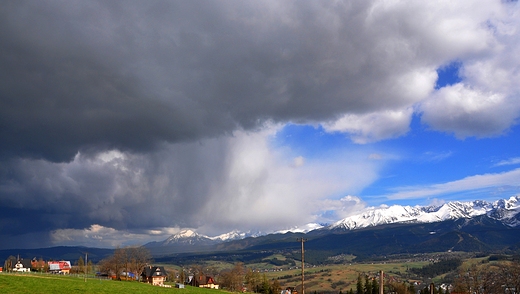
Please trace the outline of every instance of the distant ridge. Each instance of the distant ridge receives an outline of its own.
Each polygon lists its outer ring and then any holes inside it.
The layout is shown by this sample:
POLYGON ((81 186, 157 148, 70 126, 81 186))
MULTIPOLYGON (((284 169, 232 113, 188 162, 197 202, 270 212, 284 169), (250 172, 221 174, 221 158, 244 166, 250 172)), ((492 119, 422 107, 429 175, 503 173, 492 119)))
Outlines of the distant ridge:
POLYGON ((85 253, 88 253, 88 259, 95 263, 113 254, 114 249, 96 248, 92 248, 80 246, 58 246, 54 247, 33 249, 8 249, 0 250, 0 261, 4 261, 10 256, 14 256, 26 259, 31 259, 56 260, 68 260, 72 262, 77 261, 80 256, 84 258, 85 253))
MULTIPOLYGON (((509 252, 520 253, 520 196, 515 196, 508 199, 504 199, 493 202, 479 201, 464 202, 456 201, 436 206, 401 206, 397 205, 367 209, 359 214, 348 217, 330 225, 310 224, 302 227, 279 231, 270 234, 234 231, 229 233, 211 237, 200 234, 193 230, 183 230, 162 241, 148 243, 143 245, 150 250, 153 256, 165 261, 183 257, 185 262, 190 262, 196 256, 205 256, 227 255, 234 259, 238 256, 252 254, 256 252, 299 250, 300 244, 296 243, 297 238, 306 237, 306 249, 325 259, 336 254, 352 254, 361 259, 369 256, 408 253, 423 253, 443 251, 488 252, 509 252)), ((0 250, 0 260, 5 259, 10 255, 32 258, 77 260, 86 250, 93 261, 99 260, 113 253, 113 249, 106 249, 62 246, 50 248, 10 250, 0 250)))
POLYGON ((376 208, 370 208, 360 214, 348 217, 329 226, 327 229, 340 229, 351 230, 395 223, 430 223, 448 220, 467 219, 483 215, 487 215, 491 218, 498 220, 509 226, 514 227, 520 224, 519 219, 515 217, 520 211, 520 196, 514 196, 506 200, 499 200, 492 203, 480 200, 469 202, 450 202, 437 206, 427 206, 423 207, 419 206, 402 206, 396 205, 388 207, 376 208))
POLYGON ((276 234, 297 233, 307 233, 319 230, 323 232, 329 230, 335 231, 342 230, 354 230, 390 224, 415 224, 440 222, 448 220, 469 219, 479 216, 485 215, 510 227, 517 227, 520 223, 520 196, 514 196, 510 198, 491 202, 479 200, 468 202, 455 201, 436 206, 402 206, 398 205, 368 208, 359 214, 348 217, 327 226, 312 223, 305 226, 274 232, 270 234, 258 232, 254 234, 250 232, 246 233, 235 230, 229 233, 211 237, 196 233, 194 230, 183 230, 160 242, 154 242, 144 245, 149 248, 166 247, 176 247, 182 251, 189 249, 202 249, 211 245, 253 237, 276 234))

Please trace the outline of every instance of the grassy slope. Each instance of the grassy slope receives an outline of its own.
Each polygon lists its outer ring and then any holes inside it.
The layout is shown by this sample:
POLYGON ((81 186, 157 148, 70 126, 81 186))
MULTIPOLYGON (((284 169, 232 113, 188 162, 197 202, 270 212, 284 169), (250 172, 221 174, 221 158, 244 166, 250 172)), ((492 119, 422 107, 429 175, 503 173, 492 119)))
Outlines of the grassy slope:
POLYGON ((163 293, 202 294, 215 294, 224 292, 217 290, 197 288, 188 286, 184 289, 169 288, 159 287, 133 281, 132 282, 89 279, 86 282, 81 278, 54 275, 28 274, 12 274, 0 273, 0 293, 7 293, 20 294, 29 293, 33 294, 42 293, 51 293, 55 294, 64 293, 68 294, 81 293, 97 294, 110 293, 148 293, 152 294, 163 293))
MULTIPOLYGON (((427 262, 412 262, 408 263, 391 263, 339 265, 332 265, 308 268, 305 269, 305 284, 306 292, 312 293, 316 292, 325 291, 344 292, 355 286, 359 273, 368 273, 373 275, 382 270, 388 275, 396 276, 399 272, 404 273, 408 267, 422 267, 427 262), (332 288, 335 283, 336 287, 332 288)), ((278 279, 282 287, 299 287, 301 284, 301 269, 296 269, 279 272, 269 272, 265 273, 268 279, 278 279)))

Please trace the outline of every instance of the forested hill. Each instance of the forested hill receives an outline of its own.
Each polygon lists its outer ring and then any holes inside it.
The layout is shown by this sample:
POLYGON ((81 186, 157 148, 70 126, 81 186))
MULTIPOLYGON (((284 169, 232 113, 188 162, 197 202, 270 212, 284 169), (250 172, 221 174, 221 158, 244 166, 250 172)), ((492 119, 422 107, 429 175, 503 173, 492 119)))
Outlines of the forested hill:
POLYGON ((108 256, 112 255, 115 249, 94 248, 90 248, 78 246, 60 246, 58 247, 32 249, 14 249, 0 250, 0 260, 5 260, 10 256, 20 257, 22 259, 34 259, 32 258, 47 260, 68 260, 72 262, 78 260, 81 255, 84 259, 85 254, 88 254, 88 259, 95 263, 108 256))

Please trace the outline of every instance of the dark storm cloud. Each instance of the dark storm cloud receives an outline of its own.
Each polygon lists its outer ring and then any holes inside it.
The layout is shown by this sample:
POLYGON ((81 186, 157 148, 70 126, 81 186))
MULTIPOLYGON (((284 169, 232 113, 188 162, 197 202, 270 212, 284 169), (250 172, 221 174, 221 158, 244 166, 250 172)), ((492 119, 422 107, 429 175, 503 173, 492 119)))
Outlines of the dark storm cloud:
POLYGON ((206 202, 212 181, 219 181, 224 174, 214 172, 225 165, 226 142, 219 144, 213 144, 206 154, 197 150, 191 145, 178 145, 150 155, 125 155, 119 152, 110 152, 94 157, 78 155, 69 163, 54 163, 42 160, 13 160, 3 165, 0 186, 0 194, 2 198, 1 218, 2 234, 12 235, 53 230, 61 228, 82 229, 94 224, 98 224, 119 230, 131 229, 135 231, 151 228, 167 227, 173 224, 180 226, 195 227, 201 225, 199 211, 206 202))
MULTIPOLYGON (((2 18, 2 44, 0 48, 1 64, 1 119, 2 155, 39 157, 56 161, 70 160, 80 149, 116 148, 139 151, 148 150, 159 141, 177 141, 214 133, 214 126, 219 126, 218 120, 203 126, 205 115, 176 94, 166 97, 141 81, 134 72, 163 61, 150 60, 156 52, 146 52, 151 56, 141 56, 139 47, 142 42, 146 48, 155 46, 145 32, 139 32, 132 23, 139 20, 130 16, 124 21, 124 11, 118 11, 119 15, 113 15, 108 7, 83 7, 97 4, 59 2, 50 3, 36 2, 13 2, 4 6, 2 18)), ((154 71, 148 79, 153 80, 161 79, 165 73, 154 71)))
POLYGON ((211 2, 188 1, 168 2, 70 2, 11 1, 3 3, 1 12, 0 79, 0 134, 2 138, 1 155, 5 157, 15 156, 41 158, 59 162, 70 160, 77 152, 110 148, 141 152, 151 149, 161 142, 176 142, 216 135, 231 131, 238 126, 253 128, 267 119, 305 121, 330 119, 345 111, 356 111, 402 105, 411 102, 387 92, 382 100, 372 84, 391 82, 387 75, 390 69, 376 65, 379 57, 361 56, 362 48, 370 48, 370 40, 365 38, 357 19, 365 17, 366 12, 360 4, 270 3, 245 3, 237 1, 211 2))

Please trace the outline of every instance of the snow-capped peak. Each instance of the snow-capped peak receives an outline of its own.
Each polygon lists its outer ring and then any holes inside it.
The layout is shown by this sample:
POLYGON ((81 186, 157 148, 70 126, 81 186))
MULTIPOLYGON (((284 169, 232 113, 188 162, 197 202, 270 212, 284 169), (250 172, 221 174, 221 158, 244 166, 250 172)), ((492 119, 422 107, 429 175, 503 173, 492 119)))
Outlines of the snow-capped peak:
POLYGON ((186 238, 193 237, 199 234, 189 229, 185 229, 187 230, 183 230, 176 234, 177 237, 182 238, 186 238))
POLYGON ((185 229, 173 235, 168 238, 163 242, 164 244, 179 243, 193 243, 193 240, 200 239, 209 239, 207 236, 201 235, 190 229, 185 229))
POLYGON ((247 235, 247 234, 243 232, 241 232, 237 230, 233 230, 233 231, 226 233, 213 237, 209 237, 210 239, 215 240, 226 241, 231 240, 242 239, 248 236, 247 235))
POLYGON ((298 226, 293 227, 289 229, 276 231, 275 233, 278 233, 283 234, 288 232, 299 233, 305 233, 309 232, 313 230, 319 229, 324 227, 325 226, 315 223, 310 223, 303 226, 298 227, 298 226))
POLYGON ((515 226, 520 223, 515 217, 520 210, 520 196, 514 196, 507 200, 500 200, 493 203, 479 200, 471 202, 465 202, 455 201, 436 206, 429 206, 425 207, 417 206, 416 207, 395 205, 390 207, 386 206, 377 208, 371 207, 359 214, 348 217, 329 226, 330 229, 340 228, 350 230, 381 225, 383 224, 413 222, 414 223, 426 223, 437 222, 451 219, 470 218, 486 214, 490 217, 502 221, 511 226, 515 226))
MULTIPOLYGON (((520 226, 520 195, 505 199, 499 200, 492 203, 480 200, 469 202, 464 202, 456 201, 445 203, 441 205, 425 206, 402 206, 398 205, 375 207, 370 207, 359 214, 348 217, 326 227, 320 224, 312 223, 302 226, 287 229, 274 232, 274 234, 283 234, 288 232, 301 233, 306 233, 314 230, 323 228, 330 229, 340 229, 351 230, 387 224, 398 223, 427 223, 438 222, 452 219, 471 218, 482 215, 486 215, 491 218, 498 220, 509 226, 520 226)), ((198 233, 190 229, 185 229, 171 236, 163 242, 164 245, 179 244, 214 244, 227 241, 242 239, 249 237, 256 237, 267 234, 260 232, 243 232, 236 230, 213 237, 209 237, 198 233)))

